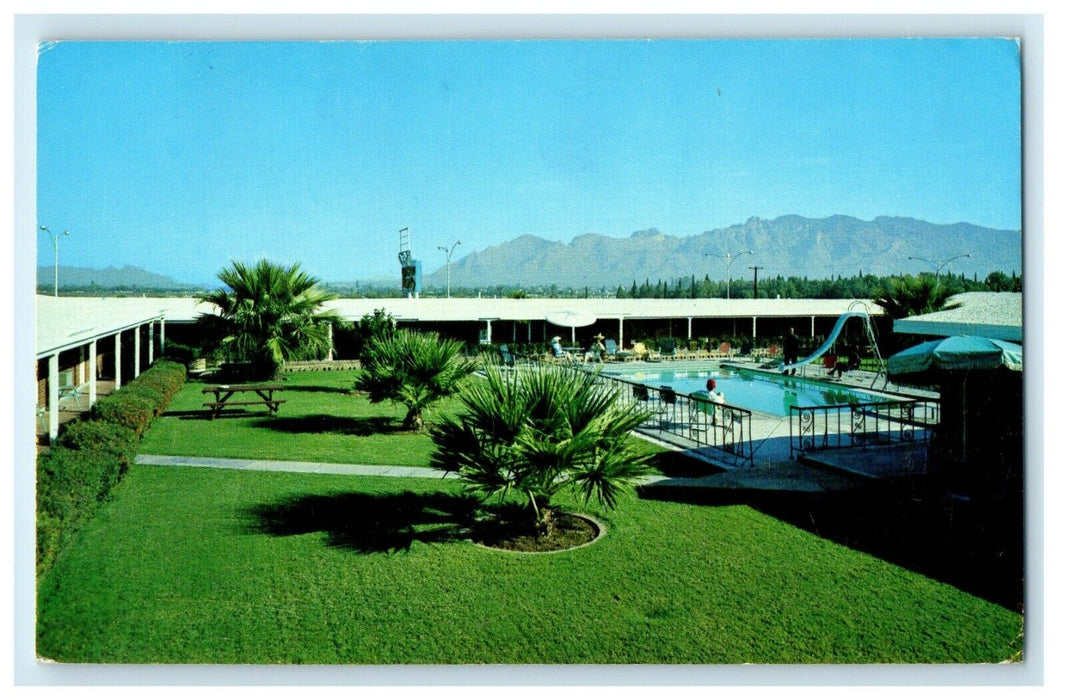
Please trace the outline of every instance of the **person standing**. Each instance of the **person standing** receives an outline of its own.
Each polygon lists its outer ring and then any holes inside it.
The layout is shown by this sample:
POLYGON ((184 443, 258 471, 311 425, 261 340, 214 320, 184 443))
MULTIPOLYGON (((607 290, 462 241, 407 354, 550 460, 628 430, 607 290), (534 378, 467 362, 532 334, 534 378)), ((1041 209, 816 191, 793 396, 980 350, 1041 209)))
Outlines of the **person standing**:
MULTIPOLYGON (((794 328, 790 327, 788 332, 783 341, 783 363, 785 366, 797 362, 799 349, 799 340, 795 333, 794 328)), ((789 374, 794 375, 796 371, 794 368, 782 371, 785 375, 789 374)))

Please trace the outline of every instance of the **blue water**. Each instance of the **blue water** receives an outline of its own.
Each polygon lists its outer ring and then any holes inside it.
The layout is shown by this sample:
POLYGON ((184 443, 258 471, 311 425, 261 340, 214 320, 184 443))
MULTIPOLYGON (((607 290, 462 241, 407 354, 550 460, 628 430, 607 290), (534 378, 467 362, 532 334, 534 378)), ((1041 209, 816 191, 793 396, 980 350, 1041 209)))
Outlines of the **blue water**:
POLYGON ((663 363, 652 365, 607 365, 603 369, 601 374, 625 379, 656 388, 666 385, 683 395, 705 389, 707 379, 713 377, 728 404, 779 416, 787 416, 791 406, 810 407, 856 403, 874 403, 894 400, 890 397, 866 392, 833 383, 726 367, 706 365, 685 367, 663 363))

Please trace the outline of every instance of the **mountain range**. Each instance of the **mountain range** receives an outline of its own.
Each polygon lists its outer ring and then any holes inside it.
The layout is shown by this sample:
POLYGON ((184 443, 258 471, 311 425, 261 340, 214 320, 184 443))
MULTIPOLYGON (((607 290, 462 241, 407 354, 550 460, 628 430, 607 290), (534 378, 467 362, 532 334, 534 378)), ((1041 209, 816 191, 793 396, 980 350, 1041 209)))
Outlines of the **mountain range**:
MULTIPOLYGON (((100 269, 59 265, 59 288, 86 287, 96 286, 105 289, 183 290, 200 288, 200 286, 181 283, 165 275, 153 273, 139 267, 127 265, 121 268, 111 267, 100 269)), ((55 267, 37 267, 37 282, 39 286, 50 287, 55 281, 55 267)))
MULTIPOLYGON (((732 279, 751 278, 750 266, 759 266, 759 277, 794 276, 814 279, 863 274, 885 275, 935 270, 939 263, 956 255, 970 254, 943 266, 943 270, 983 278, 992 271, 1021 274, 1021 231, 993 229, 966 223, 939 225, 911 218, 879 217, 870 222, 847 216, 812 219, 791 215, 769 220, 753 217, 744 223, 685 237, 673 236, 652 228, 621 239, 588 232, 567 244, 528 235, 470 254, 451 264, 452 287, 479 287, 499 285, 557 285, 561 287, 615 288, 636 282, 666 280, 694 275, 699 279, 725 280, 731 266, 732 279)), ((446 284, 446 267, 424 276, 423 285, 441 287, 446 284)))
MULTIPOLYGON (((617 238, 588 232, 566 243, 525 235, 462 257, 451 264, 451 286, 458 288, 509 286, 612 289, 637 283, 708 275, 711 280, 749 279, 755 265, 761 278, 798 276, 817 279, 864 274, 884 275, 933 271, 942 261, 967 253, 942 269, 982 279, 992 271, 1021 274, 1021 231, 993 229, 966 223, 939 225, 911 218, 881 217, 868 221, 841 215, 816 220, 791 214, 770 220, 753 217, 743 223, 682 238, 652 228, 617 238)), ((102 269, 65 266, 59 268, 61 288, 97 286, 104 289, 187 290, 204 287, 175 281, 172 277, 129 265, 102 269)), ((424 287, 443 288, 447 283, 447 268, 443 266, 423 278, 424 287)), ((364 287, 399 285, 399 269, 394 276, 359 281, 364 287)), ((55 269, 48 265, 37 269, 38 285, 51 286, 55 269)))

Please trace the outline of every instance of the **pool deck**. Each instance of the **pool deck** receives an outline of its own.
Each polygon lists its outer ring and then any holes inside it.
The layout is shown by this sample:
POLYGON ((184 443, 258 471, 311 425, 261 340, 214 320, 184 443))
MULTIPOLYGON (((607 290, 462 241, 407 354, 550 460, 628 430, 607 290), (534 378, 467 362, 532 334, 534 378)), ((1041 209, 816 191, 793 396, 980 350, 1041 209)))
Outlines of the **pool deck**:
MULTIPOLYGON (((751 417, 751 435, 753 462, 750 466, 733 464, 719 449, 702 447, 682 436, 655 428, 641 428, 641 434, 656 443, 703 461, 725 471, 692 480, 662 478, 663 485, 683 485, 683 481, 692 481, 691 485, 798 491, 826 491, 846 489, 873 481, 913 477, 926 473, 927 445, 920 442, 871 447, 852 447, 806 453, 792 458, 789 418, 754 412, 751 417)), ((874 392, 885 392, 885 378, 873 372, 863 371, 848 372, 840 379, 827 380, 820 367, 807 367, 806 378, 874 392)), ((900 387, 889 383, 886 392, 914 398, 938 398, 937 393, 914 387, 900 387)), ((723 366, 766 371, 761 361, 724 360, 723 366)))

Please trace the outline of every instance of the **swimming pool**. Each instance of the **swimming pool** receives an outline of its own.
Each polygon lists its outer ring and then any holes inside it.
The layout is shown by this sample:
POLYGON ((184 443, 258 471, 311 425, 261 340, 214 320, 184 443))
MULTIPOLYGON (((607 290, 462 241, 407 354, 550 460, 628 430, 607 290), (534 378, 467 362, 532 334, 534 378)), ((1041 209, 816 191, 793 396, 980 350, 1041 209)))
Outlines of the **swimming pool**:
POLYGON ((891 397, 822 381, 718 365, 714 363, 688 363, 679 361, 668 363, 638 363, 611 364, 603 367, 601 374, 654 387, 668 386, 679 393, 686 394, 705 389, 707 379, 713 377, 717 383, 717 389, 723 393, 728 404, 778 416, 788 416, 791 406, 810 407, 856 403, 877 403, 897 400, 891 397))

